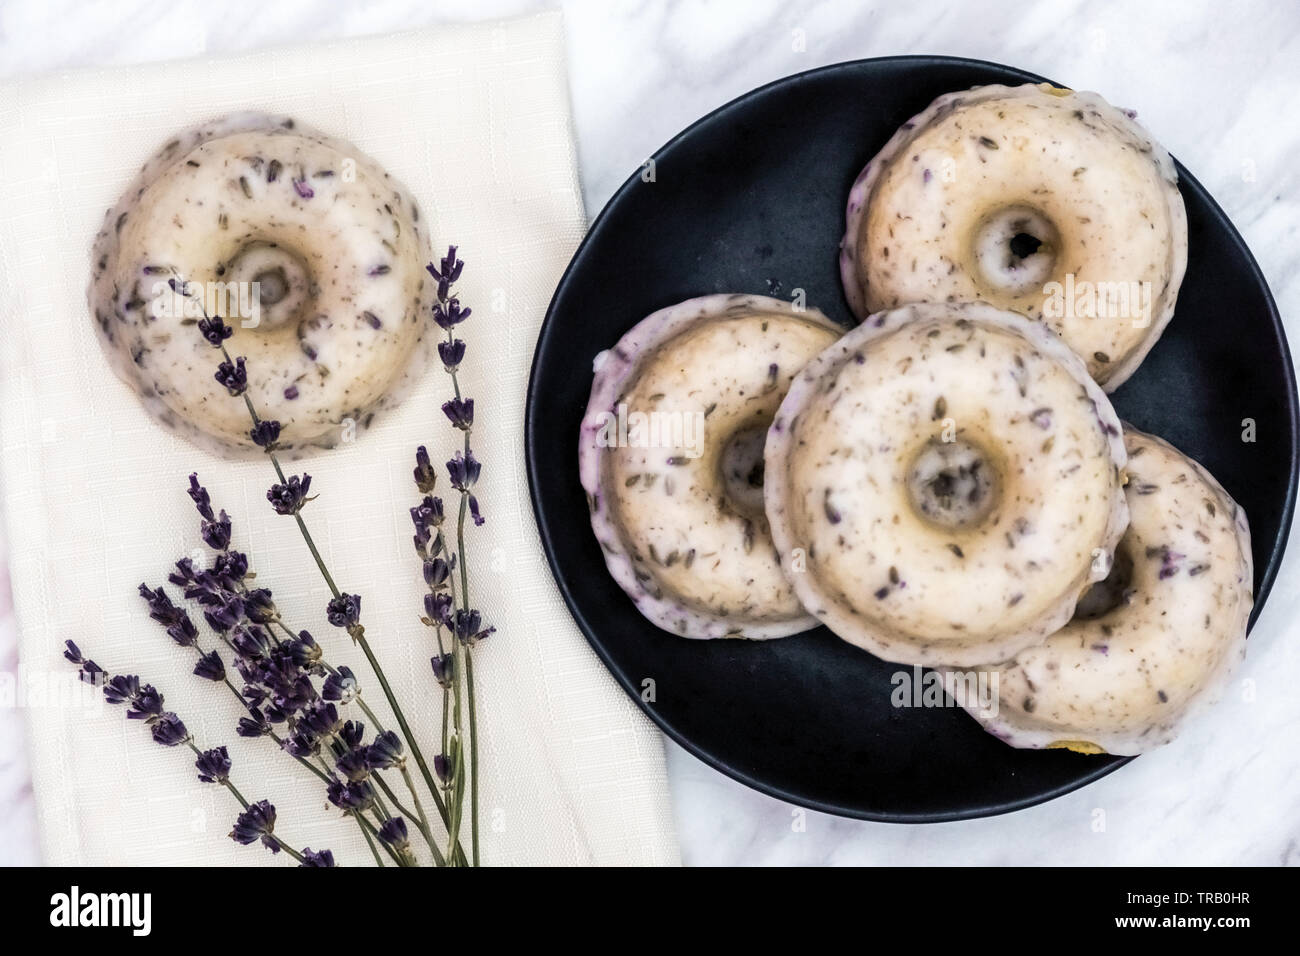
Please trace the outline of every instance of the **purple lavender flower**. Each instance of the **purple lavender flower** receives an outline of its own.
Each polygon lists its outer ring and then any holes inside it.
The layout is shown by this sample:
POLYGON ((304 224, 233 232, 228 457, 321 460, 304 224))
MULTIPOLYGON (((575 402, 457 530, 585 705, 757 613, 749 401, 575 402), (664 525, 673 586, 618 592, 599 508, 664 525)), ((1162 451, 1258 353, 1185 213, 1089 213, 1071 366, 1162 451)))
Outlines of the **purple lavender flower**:
POLYGON ((323 658, 323 651, 308 631, 303 630, 298 633, 297 639, 288 643, 286 647, 293 661, 298 667, 309 668, 315 668, 323 658))
POLYGON ((301 853, 303 860, 299 867, 318 868, 335 868, 335 861, 331 850, 326 849, 318 852, 312 851, 309 847, 303 849, 301 853))
POLYGON ((231 597, 221 604, 204 609, 204 617, 209 626, 220 633, 226 633, 241 623, 243 619, 243 601, 237 597, 231 597))
POLYGON ((424 607, 428 620, 433 623, 450 625, 450 616, 452 605, 452 597, 445 591, 427 593, 424 598, 424 607))
POLYGON ((298 196, 304 199, 310 199, 314 197, 315 193, 311 186, 302 178, 295 178, 291 181, 298 196))
MULTIPOLYGON (((189 740, 190 736, 184 724, 176 714, 167 711, 153 720, 151 727, 151 731, 154 741, 164 746, 176 746, 189 740)), ((161 694, 158 698, 161 702, 161 694)))
POLYGON ((198 636, 197 630, 187 613, 179 622, 166 628, 166 632, 179 646, 186 647, 194 646, 197 642, 198 636))
POLYGON ((264 736, 270 732, 271 728, 260 709, 250 706, 248 717, 240 718, 236 731, 239 736, 247 738, 255 738, 264 736))
POLYGON ((431 665, 436 681, 445 689, 449 689, 452 685, 453 665, 453 656, 448 654, 431 657, 431 665))
POLYGON ((233 335, 233 328, 225 324, 220 317, 205 317, 198 322, 198 329, 202 336, 214 347, 219 347, 223 345, 224 341, 233 335))
POLYGON ((174 605, 168 595, 160 588, 152 591, 145 583, 141 583, 138 588, 138 592, 148 605, 150 617, 166 627, 179 622, 187 613, 174 605))
POLYGON ((202 518, 209 521, 215 520, 209 494, 203 486, 199 484, 196 473, 192 473, 189 477, 190 486, 188 492, 202 518))
POLYGON ((212 574, 222 580, 228 590, 235 590, 242 582, 248 571, 248 560, 246 555, 241 552, 230 550, 226 550, 216 556, 213 563, 212 574))
POLYGON ((251 440, 257 445, 267 451, 274 451, 281 429, 281 423, 275 420, 259 420, 249 432, 251 440))
POLYGON ((471 452, 466 452, 462 458, 462 453, 458 452, 446 464, 451 482, 455 489, 461 491, 468 491, 478 480, 481 470, 481 464, 476 460, 471 452))
POLYGON ((344 593, 330 600, 327 605, 327 619, 331 625, 341 628, 350 628, 356 625, 359 621, 361 599, 359 595, 353 595, 344 593))
POLYGON ((259 624, 268 624, 279 620, 279 612, 273 600, 271 591, 265 588, 249 589, 243 596, 244 610, 249 620, 259 624))
POLYGON ((248 806, 238 817, 230 834, 231 838, 242 845, 249 845, 260 840, 263 844, 274 853, 280 852, 280 845, 273 834, 276 818, 275 807, 265 800, 261 800, 248 806))
POLYGON ((232 765, 226 746, 221 746, 201 753, 195 762, 199 781, 207 783, 218 783, 223 784, 227 782, 232 765))
POLYGON ((457 259, 455 246, 450 246, 447 255, 440 260, 439 267, 429 264, 425 268, 438 284, 437 289, 438 299, 447 299, 451 284, 459 278, 465 264, 457 259))
POLYGON ((256 660, 267 657, 271 651, 271 643, 270 636, 266 630, 256 625, 241 625, 233 630, 230 636, 231 644, 239 655, 248 660, 256 660))
POLYGON ((322 687, 321 695, 325 700, 347 702, 353 699, 357 692, 358 683, 352 671, 347 666, 340 666, 335 674, 330 674, 326 679, 322 687))
MULTIPOLYGON (((415 530, 414 541, 417 552, 423 557, 427 556, 434 529, 440 527, 444 519, 443 499, 426 495, 419 505, 410 509, 410 513, 415 530)), ((441 550, 441 538, 432 550, 435 554, 441 550)))
POLYGON ((230 395, 234 397, 240 396, 247 390, 248 380, 245 364, 246 360, 243 356, 236 358, 233 364, 228 359, 220 363, 214 377, 217 382, 227 389, 230 395))
POLYGON ((299 718, 299 725, 305 727, 322 736, 329 736, 341 729, 342 723, 339 719, 337 709, 334 703, 326 701, 316 701, 304 709, 299 718))
POLYGON ((339 733, 339 737, 345 747, 350 750, 355 750, 361 748, 365 730, 364 722, 350 720, 345 722, 339 733))
POLYGON ((218 653, 214 650, 205 654, 201 654, 193 670, 195 676, 215 682, 223 681, 226 676, 224 665, 218 653))
POLYGON ((423 574, 426 584, 431 588, 437 589, 442 587, 446 582, 449 576, 450 568, 447 560, 441 557, 425 561, 423 565, 423 574))
POLYGON ((368 766, 373 769, 388 769, 401 766, 404 762, 404 751, 400 737, 393 731, 387 730, 376 736, 375 740, 366 750, 366 754, 368 766))
POLYGON ((385 821, 379 829, 379 836, 381 840, 399 854, 409 851, 409 838, 407 826, 403 818, 399 816, 394 816, 385 821))
POLYGON ((360 747, 345 752, 337 757, 335 763, 335 769, 350 782, 357 782, 364 779, 369 775, 370 769, 367 760, 367 747, 360 747))
POLYGON ((466 350, 466 343, 460 339, 453 339, 449 342, 445 341, 438 343, 439 355, 447 372, 454 372, 463 360, 466 350))
POLYGON ((433 468, 426 448, 422 445, 417 448, 416 455, 416 466, 413 473, 416 484, 421 493, 427 495, 433 491, 436 485, 436 473, 433 468))
POLYGON ((440 300, 433 305, 433 314, 435 322, 445 331, 449 331, 469 318, 472 313, 471 309, 461 307, 458 299, 454 297, 442 301, 440 296, 440 300))
POLYGON ((452 623, 452 630, 457 639, 466 644, 471 646, 495 632, 495 627, 482 628, 480 611, 475 610, 456 609, 452 623))
POLYGON ((273 484, 267 493, 267 497, 277 514, 288 516, 297 514, 306 502, 311 480, 310 475, 305 474, 300 477, 296 475, 287 476, 286 482, 273 484))
POLYGON ((437 754, 433 759, 433 768, 435 774, 441 782, 445 785, 450 782, 452 773, 452 764, 448 755, 444 754, 437 754))
POLYGON ((216 520, 204 520, 201 524, 201 536, 206 544, 216 551, 223 551, 228 548, 231 538, 231 520, 223 509, 216 520))
POLYGON ((306 729, 301 729, 293 732, 283 740, 282 747, 286 752, 295 757, 306 759, 313 757, 320 752, 320 740, 318 736, 306 729))
POLYGON ((179 587, 185 587, 194 582, 196 572, 194 568, 192 559, 186 557, 175 562, 175 570, 168 577, 169 582, 179 587))
POLYGON ((106 701, 111 704, 128 704, 128 719, 149 720, 163 716, 163 696, 151 685, 142 685, 138 677, 134 675, 116 675, 105 681, 103 690, 106 701))
POLYGON ((83 657, 81 651, 74 642, 68 639, 65 643, 64 657, 72 663, 78 665, 80 669, 79 676, 80 680, 93 686, 101 684, 106 672, 92 660, 83 657))
POLYGON ((330 802, 337 807, 346 811, 355 812, 364 812, 374 805, 375 797, 375 791, 369 780, 362 780, 345 784, 335 779, 327 786, 327 795, 330 802))
POLYGON ((469 431, 472 427, 474 419, 474 399, 453 398, 442 405, 442 410, 452 425, 456 428, 463 431, 469 431))

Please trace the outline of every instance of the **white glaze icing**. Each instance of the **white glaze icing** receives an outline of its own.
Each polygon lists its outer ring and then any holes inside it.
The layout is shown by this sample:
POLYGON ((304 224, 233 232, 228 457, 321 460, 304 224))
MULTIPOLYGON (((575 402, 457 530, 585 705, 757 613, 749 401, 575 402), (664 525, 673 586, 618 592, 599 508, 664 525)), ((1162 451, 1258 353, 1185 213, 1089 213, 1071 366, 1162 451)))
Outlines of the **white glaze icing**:
POLYGON ((816 358, 796 377, 770 429, 766 449, 766 507, 776 548, 805 607, 841 637, 887 660, 910 664, 973 664, 1000 661, 1041 640, 1069 620, 1080 592, 1100 577, 1128 519, 1122 487, 1125 456, 1116 413, 1076 356, 1043 326, 982 303, 913 305, 871 317, 816 358), (976 502, 950 500, 974 493, 976 502))
POLYGON ((1111 592, 1091 615, 1077 617, 1041 645, 1021 652, 1012 662, 994 669, 997 673, 998 709, 996 716, 970 711, 989 731, 1017 748, 1069 746, 1073 749, 1097 748, 1113 754, 1133 755, 1170 742, 1189 715, 1218 698, 1231 672, 1245 654, 1247 624, 1253 604, 1253 568, 1249 529, 1245 513, 1203 467, 1159 438, 1126 428, 1130 480, 1125 490, 1132 519, 1117 552, 1116 576, 1098 587, 1111 592))
POLYGON ((193 294, 226 288, 247 294, 256 279, 266 303, 258 314, 226 314, 235 334, 225 343, 232 356, 247 356, 250 396, 262 417, 282 422, 280 444, 289 456, 310 447, 329 447, 397 400, 425 367, 431 354, 430 317, 433 284, 422 267, 431 259, 428 238, 413 197, 376 163, 349 144, 297 124, 287 117, 248 113, 231 115, 181 132, 152 157, 107 216, 94 245, 89 304, 102 347, 117 375, 137 392, 148 411, 164 426, 219 454, 240 455, 258 451, 248 436, 250 421, 245 407, 212 378, 221 356, 201 337, 167 283, 184 281, 193 294))
POLYGON ((610 571, 645 616, 661 628, 691 638, 739 637, 758 639, 786 636, 816 625, 799 604, 774 555, 761 495, 763 436, 794 374, 840 335, 843 330, 814 309, 799 310, 780 300, 748 295, 713 295, 690 300, 649 315, 600 357, 580 439, 580 470, 591 508, 593 527, 610 571), (684 426, 678 439, 646 446, 634 442, 610 447, 609 426, 623 406, 625 415, 656 414, 660 423, 699 421, 701 441, 691 444, 684 426))
POLYGON ((1111 392, 1136 370, 1172 317, 1187 258, 1186 215, 1172 158, 1128 113, 1109 105, 1099 94, 1028 84, 1019 87, 987 86, 942 96, 902 127, 864 169, 850 192, 840 262, 845 294, 857 317, 911 302, 981 300, 1046 323, 1086 361, 1090 375, 1111 392), (1040 245, 1011 247, 1017 233, 1034 238, 1040 245))

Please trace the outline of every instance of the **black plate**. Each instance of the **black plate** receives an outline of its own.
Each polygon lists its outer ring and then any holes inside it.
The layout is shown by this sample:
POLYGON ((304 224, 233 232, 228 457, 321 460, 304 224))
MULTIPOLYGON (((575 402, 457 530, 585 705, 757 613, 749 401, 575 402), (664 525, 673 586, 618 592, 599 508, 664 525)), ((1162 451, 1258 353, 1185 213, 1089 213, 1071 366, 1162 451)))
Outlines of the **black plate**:
MULTIPOLYGON (((986 735, 962 710, 892 708, 890 678, 901 666, 882 662, 822 629, 770 642, 690 641, 660 631, 645 621, 608 574, 592 531, 576 465, 579 424, 589 395, 593 357, 651 311, 690 297, 724 291, 790 296, 795 288, 806 289, 807 303, 850 326, 836 264, 849 184, 897 128, 940 94, 981 84, 1041 81, 1039 77, 1000 64, 927 56, 862 60, 811 71, 760 88, 713 112, 656 152, 653 183, 634 173, 597 218, 555 293, 537 345, 527 403, 526 449, 532 498, 544 547, 562 593, 583 632, 619 682, 670 737, 710 765, 756 789, 810 808, 861 818, 907 822, 942 821, 1007 812, 1058 796, 1115 770, 1125 759, 1015 750, 986 735), (655 680, 655 702, 640 699, 644 679, 655 680)), ((1179 165, 1188 216, 1190 257, 1174 321, 1138 372, 1112 397, 1123 419, 1162 437, 1206 465, 1249 514, 1253 536, 1258 614, 1281 560, 1295 500, 1297 465, 1297 397, 1292 365, 1275 305, 1249 250, 1213 198, 1179 165), (1254 419, 1257 441, 1242 442, 1243 419, 1254 419)))

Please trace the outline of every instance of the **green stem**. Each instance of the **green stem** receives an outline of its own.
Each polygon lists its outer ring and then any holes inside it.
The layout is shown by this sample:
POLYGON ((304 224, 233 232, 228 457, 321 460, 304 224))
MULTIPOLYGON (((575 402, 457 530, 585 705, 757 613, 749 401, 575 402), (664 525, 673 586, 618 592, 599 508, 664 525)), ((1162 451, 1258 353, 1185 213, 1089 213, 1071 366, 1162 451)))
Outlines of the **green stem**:
POLYGON ((472 651, 467 646, 465 653, 469 726, 470 766, 470 779, 471 793, 470 797, 472 860, 475 867, 480 865, 479 837, 478 764, 478 756, 472 651))
POLYGON ((378 868, 384 868, 385 864, 376 847, 374 839, 363 825, 361 829, 364 837, 376 863, 378 868))

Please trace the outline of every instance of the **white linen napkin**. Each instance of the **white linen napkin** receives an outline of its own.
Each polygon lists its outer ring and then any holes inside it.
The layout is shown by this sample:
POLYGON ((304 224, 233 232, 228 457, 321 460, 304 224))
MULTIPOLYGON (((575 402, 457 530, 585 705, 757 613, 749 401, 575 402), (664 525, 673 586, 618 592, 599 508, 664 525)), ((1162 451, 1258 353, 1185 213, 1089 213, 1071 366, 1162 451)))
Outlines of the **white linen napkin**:
MULTIPOLYGON (((87 705, 54 693, 73 668, 59 657, 67 638, 111 671, 139 674, 161 690, 204 748, 227 743, 235 760, 232 778, 249 799, 269 798, 280 811, 276 832, 295 847, 331 848, 342 865, 372 860, 356 828, 327 806, 321 784, 265 741, 236 738, 239 704, 225 688, 191 677, 192 653, 175 647, 148 616, 135 587, 164 583, 172 561, 201 547, 185 482, 194 470, 235 522, 235 539, 294 627, 311 629, 333 662, 352 665, 373 708, 395 725, 360 651, 323 619, 328 593, 291 520, 274 515, 264 495, 274 476, 269 463, 222 461, 161 430, 111 371, 100 351, 85 304, 91 242, 104 214, 148 155, 178 129, 236 109, 281 112, 357 144, 413 190, 430 220, 435 256, 454 242, 466 263, 460 296, 475 312, 463 334, 470 346, 461 379, 476 402, 475 450, 484 467, 478 495, 488 522, 470 535, 471 587, 497 633, 476 648, 485 864, 676 864, 661 738, 608 675, 573 624, 545 567, 528 499, 522 436, 525 391, 535 338, 552 290, 584 229, 569 114, 561 18, 541 17, 334 42, 227 58, 29 77, 0 86, 0 458, 33 778, 45 860, 51 864, 247 864, 277 860, 261 847, 240 847, 226 837, 238 808, 224 788, 198 782, 189 750, 161 748, 118 708, 87 705)), ((437 748, 441 696, 430 672, 431 636, 419 622, 423 587, 407 510, 418 498, 410 476, 417 443, 445 461, 456 441, 439 408, 451 386, 435 365, 412 396, 355 441, 301 462, 320 497, 303 512, 341 589, 361 594, 368 635, 430 758, 437 748)))

